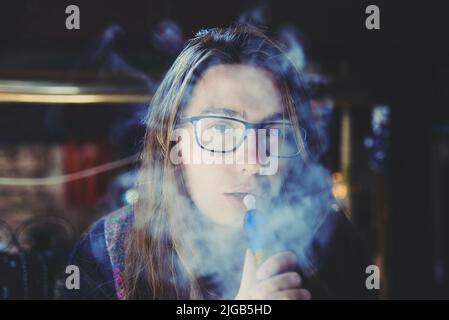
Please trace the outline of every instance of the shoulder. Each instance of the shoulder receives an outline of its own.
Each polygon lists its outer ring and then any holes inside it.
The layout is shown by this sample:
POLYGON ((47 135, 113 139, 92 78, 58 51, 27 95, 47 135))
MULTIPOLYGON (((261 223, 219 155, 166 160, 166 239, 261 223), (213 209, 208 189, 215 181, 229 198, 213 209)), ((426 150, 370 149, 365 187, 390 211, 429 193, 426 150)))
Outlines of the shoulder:
POLYGON ((131 231, 134 219, 133 211, 130 206, 128 206, 110 214, 104 218, 104 235, 106 248, 109 256, 116 291, 118 299, 123 299, 123 285, 124 263, 126 246, 126 242, 131 231))
POLYGON ((108 250, 125 245, 128 233, 130 232, 134 219, 133 211, 131 207, 127 206, 120 209, 107 215, 97 222, 103 225, 104 234, 106 243, 108 247, 108 250))
POLYGON ((366 277, 365 270, 371 263, 366 247, 364 239, 344 213, 338 206, 331 209, 327 215, 323 217, 318 226, 306 253, 313 265, 317 266, 316 275, 324 286, 323 292, 326 299, 374 299, 378 297, 364 286, 366 277))
POLYGON ((105 216, 95 222, 82 236, 72 252, 70 259, 70 264, 78 266, 80 270, 80 289, 73 293, 68 291, 67 298, 94 299, 106 299, 123 298, 120 294, 121 290, 121 283, 123 268, 124 252, 127 235, 131 227, 133 219, 133 210, 129 207, 124 207, 105 216))

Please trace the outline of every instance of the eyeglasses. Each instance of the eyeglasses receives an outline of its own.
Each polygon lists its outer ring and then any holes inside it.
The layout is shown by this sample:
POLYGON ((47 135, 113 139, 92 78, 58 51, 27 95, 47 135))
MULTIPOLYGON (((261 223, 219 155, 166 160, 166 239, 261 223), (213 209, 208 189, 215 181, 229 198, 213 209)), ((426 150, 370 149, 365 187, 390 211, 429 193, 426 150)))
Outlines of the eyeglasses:
POLYGON ((178 124, 192 123, 194 129, 196 141, 201 148, 213 152, 225 153, 235 151, 243 142, 248 135, 248 130, 252 129, 256 129, 258 133, 258 147, 266 148, 267 155, 285 158, 299 155, 299 149, 296 140, 295 130, 290 121, 278 120, 280 121, 270 121, 259 123, 253 123, 234 118, 223 116, 201 115, 203 116, 180 117, 178 124), (257 129, 266 129, 262 133, 257 129))

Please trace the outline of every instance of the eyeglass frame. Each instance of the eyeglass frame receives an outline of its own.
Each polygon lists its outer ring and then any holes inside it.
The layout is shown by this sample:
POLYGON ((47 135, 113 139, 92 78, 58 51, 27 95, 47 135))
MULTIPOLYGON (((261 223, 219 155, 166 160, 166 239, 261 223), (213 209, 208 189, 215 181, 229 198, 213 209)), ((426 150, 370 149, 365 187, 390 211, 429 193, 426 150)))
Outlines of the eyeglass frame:
MULTIPOLYGON (((210 150, 204 147, 200 142, 198 136, 197 127, 196 123, 201 120, 205 118, 212 118, 229 120, 236 121, 242 123, 245 127, 244 132, 250 129, 264 129, 267 125, 274 124, 282 124, 282 121, 268 121, 255 123, 236 118, 226 116, 210 115, 197 115, 199 116, 179 117, 176 125, 180 125, 190 123, 193 125, 195 135, 195 139, 198 145, 204 150, 212 152, 222 153, 235 152, 242 144, 245 140, 247 136, 246 133, 240 143, 234 147, 234 149, 227 151, 220 151, 210 150)), ((281 158, 291 158, 296 157, 300 155, 300 150, 298 145, 297 148, 298 150, 296 154, 287 156, 275 156, 281 158)), ((303 130, 305 134, 305 130, 303 129, 303 130)))

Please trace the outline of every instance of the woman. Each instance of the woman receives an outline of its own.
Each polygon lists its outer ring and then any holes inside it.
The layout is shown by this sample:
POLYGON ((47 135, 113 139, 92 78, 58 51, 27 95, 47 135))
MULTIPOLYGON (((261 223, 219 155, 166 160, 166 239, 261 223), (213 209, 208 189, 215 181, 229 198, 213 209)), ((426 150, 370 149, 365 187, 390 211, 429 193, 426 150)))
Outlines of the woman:
POLYGON ((98 221, 82 239, 73 253, 71 263, 80 267, 81 288, 67 292, 69 298, 170 299, 307 299, 325 297, 363 297, 359 249, 354 247, 351 230, 341 214, 327 210, 332 203, 323 173, 315 163, 320 153, 319 135, 314 126, 300 74, 279 46, 260 31, 247 25, 234 28, 205 30, 189 41, 164 78, 152 101, 147 121, 138 187, 138 200, 134 208, 125 208, 98 221), (275 220, 269 222, 264 232, 267 236, 278 233, 272 251, 260 262, 250 248, 243 224, 248 201, 255 202, 257 207, 266 212, 276 211, 275 220), (346 264, 338 266, 326 258, 335 255, 346 264), (299 239, 283 237, 288 226, 295 237, 302 230, 299 239), (283 225, 281 232, 270 228, 283 225), (338 268, 352 277, 343 277, 338 268), (335 242, 347 246, 343 251, 335 242), (320 192, 310 193, 316 186, 320 192), (308 245, 295 246, 296 242, 308 245), (307 208, 304 199, 309 199, 307 208), (305 204, 300 208, 294 205, 305 204))

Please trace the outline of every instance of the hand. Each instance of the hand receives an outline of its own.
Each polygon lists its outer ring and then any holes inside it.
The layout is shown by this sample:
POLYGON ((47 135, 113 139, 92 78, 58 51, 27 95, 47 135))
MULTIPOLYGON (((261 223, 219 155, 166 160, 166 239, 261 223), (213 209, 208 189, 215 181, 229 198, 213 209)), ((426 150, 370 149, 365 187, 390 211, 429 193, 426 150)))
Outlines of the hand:
POLYGON ((275 300, 279 299, 290 300, 311 300, 311 293, 302 287, 302 280, 300 276, 296 271, 296 256, 290 252, 281 252, 270 257, 258 267, 255 257, 251 250, 247 249, 244 264, 239 291, 235 298, 238 300, 275 300))

